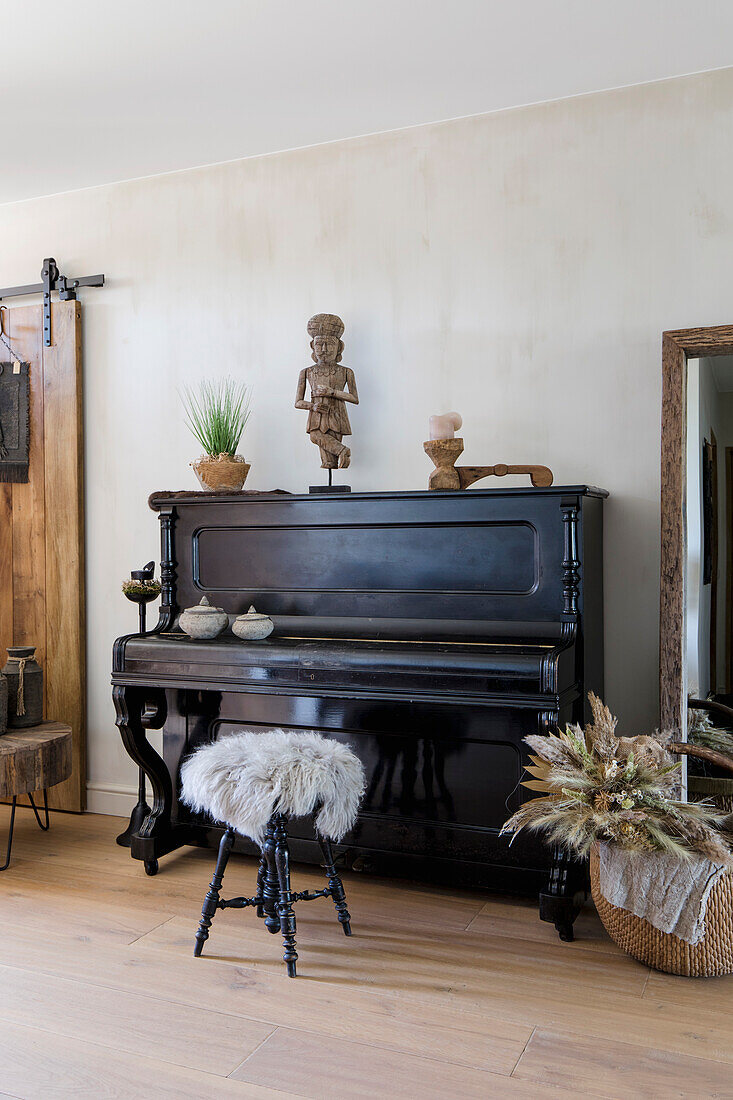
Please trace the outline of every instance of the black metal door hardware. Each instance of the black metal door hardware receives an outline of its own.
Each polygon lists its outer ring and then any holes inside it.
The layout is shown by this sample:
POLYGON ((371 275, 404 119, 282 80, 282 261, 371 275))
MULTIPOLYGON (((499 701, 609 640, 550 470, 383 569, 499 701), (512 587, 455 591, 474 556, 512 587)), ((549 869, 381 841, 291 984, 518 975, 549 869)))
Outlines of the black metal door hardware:
POLYGON ((71 278, 60 274, 56 261, 52 258, 45 258, 41 273, 42 282, 38 283, 0 289, 0 300, 7 298, 31 295, 39 293, 43 293, 43 314, 44 346, 52 346, 51 322, 51 312, 52 292, 56 291, 61 301, 76 300, 78 288, 90 286, 101 287, 106 283, 104 274, 71 278))

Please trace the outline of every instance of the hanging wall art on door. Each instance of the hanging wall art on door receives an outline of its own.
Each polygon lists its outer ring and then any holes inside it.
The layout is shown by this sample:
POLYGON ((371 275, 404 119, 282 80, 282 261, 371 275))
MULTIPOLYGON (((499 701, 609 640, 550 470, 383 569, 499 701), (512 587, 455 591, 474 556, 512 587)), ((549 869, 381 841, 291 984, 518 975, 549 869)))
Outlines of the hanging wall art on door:
POLYGON ((0 482, 28 483, 29 458, 30 410, 29 364, 16 359, 8 362, 0 362, 0 482))

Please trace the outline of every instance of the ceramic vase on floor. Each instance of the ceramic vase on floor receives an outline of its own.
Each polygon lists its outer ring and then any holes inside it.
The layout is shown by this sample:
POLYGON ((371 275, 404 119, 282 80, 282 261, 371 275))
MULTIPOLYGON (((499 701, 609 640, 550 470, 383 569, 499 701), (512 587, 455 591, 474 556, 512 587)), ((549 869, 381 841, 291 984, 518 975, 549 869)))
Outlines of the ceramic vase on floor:
POLYGON ((35 646, 14 646, 8 648, 8 660, 2 672, 7 681, 8 689, 8 728, 26 728, 40 724, 43 719, 43 672, 35 658, 35 646))

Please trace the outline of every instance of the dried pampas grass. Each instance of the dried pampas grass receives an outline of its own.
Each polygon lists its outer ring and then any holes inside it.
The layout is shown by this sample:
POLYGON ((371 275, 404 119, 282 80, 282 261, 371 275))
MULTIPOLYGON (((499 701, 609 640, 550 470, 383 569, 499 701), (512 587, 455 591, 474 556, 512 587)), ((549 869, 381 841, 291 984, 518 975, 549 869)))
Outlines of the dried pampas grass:
POLYGON ((592 692, 589 696, 593 720, 584 730, 576 724, 557 734, 527 736, 524 740, 532 750, 524 786, 543 795, 527 802, 503 825, 502 833, 517 833, 525 828, 546 832, 549 840, 584 856, 597 839, 613 843, 631 851, 665 851, 687 860, 694 853, 733 867, 733 856, 726 837, 717 829, 723 820, 707 802, 687 803, 675 799, 679 766, 663 743, 667 737, 620 737, 616 735, 617 720, 592 692))

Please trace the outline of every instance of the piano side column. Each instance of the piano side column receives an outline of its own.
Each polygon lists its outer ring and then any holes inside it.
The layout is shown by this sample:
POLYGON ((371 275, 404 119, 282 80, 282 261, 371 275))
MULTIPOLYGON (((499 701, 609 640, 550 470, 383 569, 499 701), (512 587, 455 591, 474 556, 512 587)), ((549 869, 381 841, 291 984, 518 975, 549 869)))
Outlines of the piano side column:
MULTIPOLYGON (((552 862, 547 887, 539 894, 539 915, 541 920, 554 924, 561 941, 571 942, 574 938, 573 925, 586 899, 588 890, 588 875, 586 862, 571 855, 559 846, 554 846, 552 856, 552 862)), ((563 580, 563 634, 570 643, 578 638, 579 605, 581 577, 581 565, 578 536, 579 498, 561 498, 561 511, 564 528, 564 551, 562 564, 563 580)), ((541 731, 546 733, 559 722, 559 712, 543 712, 540 716, 541 731)))

